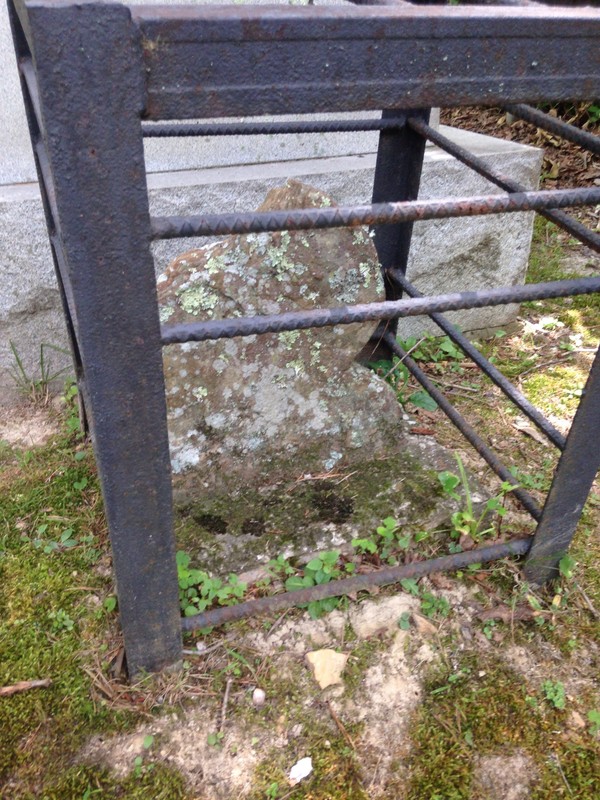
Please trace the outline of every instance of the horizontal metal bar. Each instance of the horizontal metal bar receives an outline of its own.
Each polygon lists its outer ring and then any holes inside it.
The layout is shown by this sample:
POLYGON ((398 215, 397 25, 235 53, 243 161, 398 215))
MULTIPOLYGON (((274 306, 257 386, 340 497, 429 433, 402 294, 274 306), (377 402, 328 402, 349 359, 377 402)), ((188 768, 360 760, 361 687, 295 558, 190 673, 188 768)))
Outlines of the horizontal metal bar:
POLYGON ((400 317, 430 315, 430 313, 492 306, 573 295, 588 294, 600 291, 600 277, 590 277, 512 287, 502 287, 474 292, 463 292, 419 298, 406 299, 334 308, 294 311, 281 314, 226 319, 162 326, 161 337, 163 345, 196 341, 201 341, 317 327, 322 327, 374 320, 395 319, 400 317))
MULTIPOLYGON (((495 453, 484 441, 432 382, 424 372, 397 342, 392 334, 384 334, 383 339, 393 353, 399 357, 413 376, 426 390, 442 410, 499 477, 505 482, 514 485, 515 479, 495 453)), ((541 516, 541 510, 536 502, 530 494, 521 488, 515 488, 512 493, 533 518, 537 521, 541 516)))
POLYGON ((493 545, 437 558, 388 568, 300 590, 261 598, 230 606, 225 606, 181 619, 183 630, 190 631, 223 624, 259 614, 269 613, 323 599, 351 594, 371 587, 397 583, 404 578, 419 577, 439 571, 461 569, 475 563, 485 563, 507 557, 526 554, 531 546, 531 538, 520 538, 505 543, 493 545))
MULTIPOLYGON (((586 131, 524 104, 505 105, 505 110, 517 117, 558 136, 566 139, 600 156, 600 138, 586 131)), ((593 96, 596 100, 600 96, 598 86, 593 96)))
POLYGON ((316 6, 191 5, 185 6, 132 6, 133 21, 139 26, 144 56, 147 95, 144 113, 149 120, 185 119, 374 110, 385 108, 421 108, 453 105, 548 101, 595 96, 600 72, 600 21, 595 9, 531 7, 523 8, 422 5, 416 6, 316 6))
MULTIPOLYGON (((539 429, 559 450, 564 449, 566 439, 520 391, 487 359, 483 356, 479 350, 442 315, 438 313, 431 313, 430 317, 447 335, 502 391, 539 429)), ((395 281, 410 297, 424 297, 421 293, 409 282, 401 271, 391 269, 386 271, 391 280, 395 281)))
MULTIPOLYGON (((408 124, 411 128, 482 176, 506 191, 513 192, 520 192, 525 191, 525 187, 508 177, 489 167, 485 162, 445 136, 420 119, 414 117, 408 120, 408 124)), ((600 235, 590 230, 577 220, 560 211, 554 210, 538 210, 540 214, 571 234, 592 249, 600 252, 600 235)))
POLYGON ((142 123, 142 132, 144 137, 195 137, 296 134, 392 130, 397 129, 404 124, 404 120, 379 119, 348 120, 344 119, 330 120, 309 120, 231 123, 142 123))
POLYGON ((592 205, 600 203, 600 187, 561 190, 516 192, 506 195, 492 195, 390 203, 378 203, 370 205, 258 212, 181 216, 155 217, 151 219, 152 238, 158 239, 185 238, 218 235, 287 230, 305 230, 336 227, 353 227, 365 225, 393 224, 434 219, 474 216, 583 205, 592 205))

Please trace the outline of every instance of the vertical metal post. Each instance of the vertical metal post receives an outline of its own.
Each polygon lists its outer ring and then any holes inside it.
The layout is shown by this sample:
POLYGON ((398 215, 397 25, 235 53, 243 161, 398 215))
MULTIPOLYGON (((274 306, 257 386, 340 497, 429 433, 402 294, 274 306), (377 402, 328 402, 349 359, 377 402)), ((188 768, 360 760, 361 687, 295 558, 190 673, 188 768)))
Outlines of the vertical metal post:
MULTIPOLYGON (((56 232, 56 226, 49 197, 44 181, 36 145, 42 143, 42 135, 28 87, 22 71, 19 74, 21 89, 32 147, 42 202, 49 238, 50 247, 53 259, 55 273, 62 305, 71 355, 77 382, 81 380, 83 371, 74 328, 74 322, 58 260, 58 256, 54 243, 56 232)), ((13 4, 9 1, 8 10, 17 60, 19 64, 32 59, 32 55, 13 4)), ((83 428, 87 430, 87 421, 81 397, 79 397, 81 423, 83 428)))
POLYGON ((112 546, 120 613, 130 674, 161 669, 180 661, 182 644, 173 533, 171 484, 156 286, 150 246, 150 230, 141 129, 144 95, 141 43, 127 8, 118 5, 85 3, 76 6, 17 0, 14 7, 33 54, 39 122, 43 141, 46 187, 55 208, 56 241, 75 314, 75 333, 85 379, 86 396, 112 546))
MULTIPOLYGON (((390 109, 382 112, 382 119, 398 119, 400 124, 397 129, 384 130, 380 132, 372 198, 373 203, 381 203, 416 200, 418 195, 426 143, 426 139, 407 126, 408 112, 390 109)), ((405 274, 412 235, 413 222, 390 225, 373 226, 374 242, 383 272, 387 300, 401 299, 402 294, 401 288, 387 277, 386 270, 390 268, 398 269, 405 274)), ((396 333, 397 320, 381 322, 360 355, 360 361, 372 361, 381 358, 391 359, 392 355, 382 339, 384 332, 396 333)), ((410 117, 420 119, 428 123, 431 109, 416 109, 410 111, 410 117)))
POLYGON ((552 484, 524 568, 525 578, 534 585, 540 585, 557 576, 559 561, 567 552, 595 477, 600 465, 600 347, 597 353, 561 457, 554 475, 552 484))

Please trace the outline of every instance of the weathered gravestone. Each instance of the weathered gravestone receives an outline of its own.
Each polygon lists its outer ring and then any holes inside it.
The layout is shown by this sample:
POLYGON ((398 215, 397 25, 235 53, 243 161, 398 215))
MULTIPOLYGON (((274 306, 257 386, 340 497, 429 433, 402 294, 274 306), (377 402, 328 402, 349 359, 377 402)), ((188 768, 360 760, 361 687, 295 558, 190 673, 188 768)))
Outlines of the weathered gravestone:
MULTIPOLYGON (((440 505, 436 471, 452 464, 447 454, 428 437, 410 436, 410 424, 389 385, 354 359, 373 333, 373 322, 166 347, 164 362, 179 541, 207 567, 217 571, 246 569, 281 552, 297 554, 335 546, 371 532, 381 519, 390 515, 419 529, 448 515, 440 505)), ((237 235, 179 256, 158 280, 162 321, 174 323, 372 302, 384 297, 377 255, 366 228, 237 235)), ((319 190, 291 180, 284 187, 270 190, 260 210, 330 206, 332 200, 319 190)))

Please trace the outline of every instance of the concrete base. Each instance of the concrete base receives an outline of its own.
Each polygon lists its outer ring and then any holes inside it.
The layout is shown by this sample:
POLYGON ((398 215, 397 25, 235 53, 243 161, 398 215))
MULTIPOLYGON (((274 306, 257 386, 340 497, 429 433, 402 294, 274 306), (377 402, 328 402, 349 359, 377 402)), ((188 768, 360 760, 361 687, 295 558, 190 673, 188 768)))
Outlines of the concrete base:
MULTIPOLYGON (((10 371, 14 361, 9 342, 13 341, 29 374, 39 378, 39 352, 41 343, 67 348, 66 336, 38 188, 35 183, 0 185, 0 284, 0 402, 13 403, 17 393, 10 371)), ((368 203, 371 197, 376 141, 373 135, 372 152, 333 157, 320 157, 154 173, 148 175, 151 214, 161 215, 256 209, 269 188, 280 185, 289 177, 297 177, 329 193, 340 204, 368 203)), ((533 214, 511 214, 416 223, 408 276, 425 294, 523 283, 528 259, 533 219, 533 214)), ((541 164, 541 150, 446 127, 444 133, 484 159, 490 165, 530 188, 536 188, 541 164)), ((435 147, 427 147, 420 195, 423 199, 497 193, 501 191, 435 147)), ((518 310, 511 306, 459 312, 449 316, 465 331, 508 325, 518 310)), ((207 240, 163 241, 153 245, 157 274, 177 255, 207 240)), ((403 337, 425 330, 438 331, 427 319, 415 318, 402 322, 400 332, 403 337)), ((52 369, 68 365, 68 358, 52 351, 52 369)), ((276 147, 269 148, 273 156, 280 157, 276 147)))

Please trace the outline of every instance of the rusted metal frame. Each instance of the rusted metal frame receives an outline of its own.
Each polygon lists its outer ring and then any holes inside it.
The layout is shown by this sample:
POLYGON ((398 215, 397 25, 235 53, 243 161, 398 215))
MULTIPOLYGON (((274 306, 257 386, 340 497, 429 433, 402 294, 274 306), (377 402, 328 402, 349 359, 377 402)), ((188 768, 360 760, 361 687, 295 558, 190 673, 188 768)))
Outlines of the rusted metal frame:
POLYGON ((536 300, 600 292, 600 277, 591 277, 466 292, 340 307, 286 312, 282 314, 223 319, 163 326, 161 330, 161 339, 163 345, 251 335, 369 321, 426 315, 431 313, 509 304, 536 300))
POLYGON ((550 491, 546 500, 524 569, 525 576, 532 584, 540 585, 558 576, 560 559, 567 553, 600 464, 600 347, 593 363, 562 454, 554 474, 550 491))
MULTIPOLYGON (((560 451, 564 449, 566 439, 520 391, 487 359, 480 352, 458 329, 442 315, 435 312, 429 315, 435 323, 482 371, 538 428, 560 451)), ((389 270, 388 273, 391 279, 398 283, 410 297, 423 297, 422 293, 417 290, 406 278, 401 271, 389 270)))
POLYGON ((145 138, 170 137, 196 137, 259 135, 308 134, 319 133, 393 130, 405 124, 403 119, 389 118, 391 119, 356 119, 279 121, 227 123, 142 123, 142 131, 145 138))
MULTIPOLYGON (((391 351, 399 358, 413 376, 431 396, 446 415, 498 476, 505 482, 514 485, 514 477, 490 447, 484 441, 417 364, 389 333, 386 338, 391 351)), ((541 511, 537 503, 531 495, 522 488, 514 488, 512 494, 536 521, 541 517, 541 511)))
POLYGON ((283 609, 306 604, 313 601, 350 594, 376 586, 395 584, 406 578, 417 578, 436 572, 462 569, 472 564, 489 562, 512 556, 522 556, 527 552, 531 544, 531 537, 515 539, 507 542, 427 560, 386 568, 372 572, 307 588, 256 599, 231 606, 224 606, 195 615, 182 618, 181 624, 184 631, 191 631, 219 625, 264 613, 272 613, 283 609))
POLYGON ((573 189, 517 192, 505 195, 493 195, 407 202, 389 202, 370 205, 277 211, 155 217, 151 219, 152 238, 164 239, 291 230, 306 230, 324 228, 407 223, 422 220, 450 218, 565 207, 600 203, 600 187, 573 189))
POLYGON ((93 422, 94 443, 111 541, 121 620, 130 674, 161 669, 180 661, 182 644, 172 516, 171 479, 156 283, 150 248, 150 228, 140 118, 144 102, 143 69, 138 33, 125 6, 84 4, 72 5, 16 0, 20 19, 26 18, 32 48, 49 176, 55 188, 56 230, 80 323, 77 337, 85 379, 86 409, 93 422))
MULTIPOLYGON (((505 190, 511 192, 518 192, 525 191, 525 187, 517 182, 486 165, 484 161, 471 153, 422 121, 416 118, 411 118, 408 124, 416 131, 476 172, 505 190)), ((577 220, 560 211, 538 210, 540 214, 569 233, 590 248, 600 252, 600 234, 593 232, 577 220)))
MULTIPOLYGON (((22 20, 12 2, 8 2, 8 12, 19 70, 19 77, 33 153, 42 204, 48 232, 55 273, 64 316, 68 342, 76 379, 82 375, 81 357, 76 335, 76 318, 71 286, 63 266, 61 248, 56 225, 57 214, 54 187, 48 167, 47 160, 42 138, 42 124, 37 86, 32 70, 31 53, 27 37, 22 26, 22 20)), ((83 429, 87 429, 87 418, 81 400, 79 400, 80 419, 83 429)))
MULTIPOLYGON (((600 156, 600 137, 583 130, 529 106, 522 104, 504 105, 507 112, 546 131, 566 139, 595 154, 600 156)), ((599 90, 597 85, 594 97, 599 97, 599 90)))
MULTIPOLYGON (((396 109, 382 111, 382 121, 401 118, 402 125, 396 129, 380 131, 372 194, 372 205, 376 206, 392 202, 411 202, 418 198, 426 141, 407 126, 407 113, 396 109)), ((383 277, 386 300, 393 301, 401 298, 403 292, 387 277, 387 269, 393 266, 406 271, 414 223, 409 221, 391 225, 373 225, 371 231, 383 277)), ((397 318, 381 321, 358 358, 362 362, 389 356, 381 336, 386 330, 395 333, 397 329, 397 318)), ((425 122, 429 121, 430 108, 410 112, 425 122)))
POLYGON ((537 101, 541 96, 551 101, 595 95, 600 67, 600 19, 593 9, 412 6, 405 7, 301 6, 217 6, 135 7, 131 10, 143 38, 147 91, 146 118, 150 120, 191 119, 270 114, 292 114, 352 111, 537 101), (310 77, 305 64, 311 63, 310 77))

